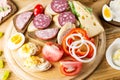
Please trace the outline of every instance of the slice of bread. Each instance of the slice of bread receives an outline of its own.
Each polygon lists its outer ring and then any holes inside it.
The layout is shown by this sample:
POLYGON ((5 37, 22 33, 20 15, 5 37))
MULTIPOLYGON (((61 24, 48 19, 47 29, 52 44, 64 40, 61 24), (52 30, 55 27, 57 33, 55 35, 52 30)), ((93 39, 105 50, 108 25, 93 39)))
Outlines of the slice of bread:
POLYGON ((88 34, 89 37, 93 37, 99 34, 104 31, 104 30, 102 26, 98 20, 93 13, 94 12, 90 12, 89 10, 90 9, 86 7, 78 1, 73 1, 73 3, 75 10, 78 16, 79 14, 79 17, 78 18, 81 24, 82 28, 86 30, 88 34))
POLYGON ((9 18, 14 14, 16 13, 18 9, 15 3, 11 0, 7 0, 8 5, 12 6, 11 7, 11 12, 9 14, 2 18, 2 20, 0 21, 0 25, 1 24, 9 18))
POLYGON ((26 30, 31 21, 32 21, 33 17, 33 11, 31 9, 30 11, 26 11, 18 14, 16 16, 15 15, 13 19, 13 23, 15 27, 15 29, 19 32, 24 33, 26 30))

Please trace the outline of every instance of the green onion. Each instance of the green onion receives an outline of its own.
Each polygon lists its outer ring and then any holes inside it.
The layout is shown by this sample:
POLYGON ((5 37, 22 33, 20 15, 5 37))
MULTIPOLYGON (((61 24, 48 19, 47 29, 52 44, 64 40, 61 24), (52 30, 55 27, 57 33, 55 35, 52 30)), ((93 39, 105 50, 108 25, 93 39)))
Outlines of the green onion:
POLYGON ((3 60, 0 60, 0 68, 2 69, 4 66, 4 64, 3 60))
POLYGON ((5 69, 3 76, 2 75, 2 80, 7 80, 10 74, 10 71, 6 70, 5 69))

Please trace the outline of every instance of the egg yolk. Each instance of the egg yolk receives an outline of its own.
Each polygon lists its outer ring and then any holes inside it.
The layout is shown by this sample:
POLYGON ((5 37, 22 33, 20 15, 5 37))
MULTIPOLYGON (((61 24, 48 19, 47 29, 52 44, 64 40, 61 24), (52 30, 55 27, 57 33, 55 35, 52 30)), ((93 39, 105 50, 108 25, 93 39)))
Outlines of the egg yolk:
POLYGON ((104 10, 104 14, 107 18, 111 17, 111 13, 109 8, 105 8, 104 10))
POLYGON ((26 62, 29 66, 41 64, 41 62, 38 57, 32 56, 28 58, 26 62))
POLYGON ((22 37, 20 35, 16 35, 11 38, 11 42, 14 42, 12 43, 17 44, 21 42, 22 41, 22 37))
POLYGON ((22 48, 22 51, 26 53, 29 53, 30 52, 30 48, 28 44, 24 44, 22 48))

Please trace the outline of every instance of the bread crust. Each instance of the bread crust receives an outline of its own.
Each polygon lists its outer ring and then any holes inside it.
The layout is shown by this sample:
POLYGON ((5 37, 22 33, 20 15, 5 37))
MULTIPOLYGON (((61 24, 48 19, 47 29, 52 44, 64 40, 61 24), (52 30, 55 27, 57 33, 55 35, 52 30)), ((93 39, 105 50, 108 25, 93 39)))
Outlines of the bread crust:
MULTIPOLYGON (((21 30, 18 29, 18 26, 16 26, 16 20, 17 16, 21 14, 22 13, 18 14, 15 16, 14 15, 13 21, 13 25, 14 23, 15 29, 19 32, 24 33, 29 25, 33 19, 33 13, 32 15, 28 21, 29 22, 26 22, 23 29, 21 30)), ((27 11, 23 12, 23 13, 28 12, 32 12, 34 11, 31 10, 27 11)))
POLYGON ((10 5, 11 9, 11 12, 9 14, 2 18, 1 22, 0 20, 0 25, 4 22, 14 14, 18 11, 18 8, 15 3, 11 0, 7 0, 7 4, 10 5))

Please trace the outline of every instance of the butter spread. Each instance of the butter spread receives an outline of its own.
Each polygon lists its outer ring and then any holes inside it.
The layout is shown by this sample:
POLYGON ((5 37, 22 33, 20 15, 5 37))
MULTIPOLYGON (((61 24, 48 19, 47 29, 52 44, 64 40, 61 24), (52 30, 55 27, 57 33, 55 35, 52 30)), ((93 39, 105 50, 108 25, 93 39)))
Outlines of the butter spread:
POLYGON ((7 16, 11 11, 11 6, 7 4, 7 0, 0 0, 0 21, 1 21, 3 17, 7 16))
POLYGON ((113 58, 112 56, 114 64, 118 66, 120 66, 120 49, 119 49, 114 52, 116 53, 113 53, 113 58))

